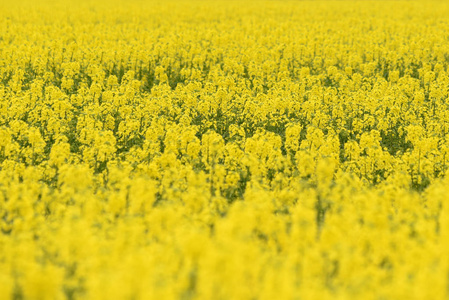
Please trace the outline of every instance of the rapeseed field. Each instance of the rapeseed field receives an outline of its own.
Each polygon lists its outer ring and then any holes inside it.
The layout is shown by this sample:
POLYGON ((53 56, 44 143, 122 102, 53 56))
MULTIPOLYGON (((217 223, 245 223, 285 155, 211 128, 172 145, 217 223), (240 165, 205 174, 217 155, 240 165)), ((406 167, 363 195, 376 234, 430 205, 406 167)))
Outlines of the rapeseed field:
POLYGON ((449 16, 449 3, 422 1, 138 1, 17 0, 0 2, 0 299, 29 300, 88 299, 122 300, 157 299, 201 300, 354 299, 449 299, 449 16))

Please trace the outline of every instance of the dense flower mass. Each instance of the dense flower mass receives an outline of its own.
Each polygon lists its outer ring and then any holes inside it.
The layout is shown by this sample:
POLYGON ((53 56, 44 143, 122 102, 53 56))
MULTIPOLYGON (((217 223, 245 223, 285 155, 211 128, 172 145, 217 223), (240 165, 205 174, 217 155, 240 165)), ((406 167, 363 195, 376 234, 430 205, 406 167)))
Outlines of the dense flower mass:
POLYGON ((0 2, 0 299, 28 300, 65 299, 268 299, 449 299, 449 99, 449 6, 446 2, 393 1, 205 1, 189 0, 155 1, 24 0, 0 2))

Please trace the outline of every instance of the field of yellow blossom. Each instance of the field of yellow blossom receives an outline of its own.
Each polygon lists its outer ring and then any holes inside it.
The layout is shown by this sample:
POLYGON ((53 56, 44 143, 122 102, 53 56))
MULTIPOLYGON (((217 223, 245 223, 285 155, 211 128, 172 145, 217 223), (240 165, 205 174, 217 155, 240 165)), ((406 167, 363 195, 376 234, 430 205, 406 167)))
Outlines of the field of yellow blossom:
POLYGON ((95 0, 0 0, 0 300, 91 300, 228 300, 327 299, 406 300, 449 299, 449 2, 410 1, 319 1, 95 0))

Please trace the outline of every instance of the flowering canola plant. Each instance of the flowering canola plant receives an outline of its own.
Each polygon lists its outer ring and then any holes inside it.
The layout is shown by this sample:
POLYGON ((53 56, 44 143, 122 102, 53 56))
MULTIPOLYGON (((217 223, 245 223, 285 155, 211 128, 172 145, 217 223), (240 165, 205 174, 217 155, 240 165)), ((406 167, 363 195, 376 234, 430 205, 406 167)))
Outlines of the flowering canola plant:
POLYGON ((0 299, 337 299, 449 299, 449 99, 449 5, 444 2, 397 1, 181 1, 125 1, 26 0, 0 1, 0 299))

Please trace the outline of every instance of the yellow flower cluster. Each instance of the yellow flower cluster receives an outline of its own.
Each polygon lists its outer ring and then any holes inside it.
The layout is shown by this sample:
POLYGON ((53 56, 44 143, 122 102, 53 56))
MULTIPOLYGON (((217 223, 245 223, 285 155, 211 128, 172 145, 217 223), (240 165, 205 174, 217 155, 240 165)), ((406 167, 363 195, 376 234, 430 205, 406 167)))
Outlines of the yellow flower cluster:
POLYGON ((0 2, 0 299, 48 300, 55 299, 217 299, 449 299, 449 138, 449 5, 444 2, 396 1, 217 1, 25 0, 0 2))

